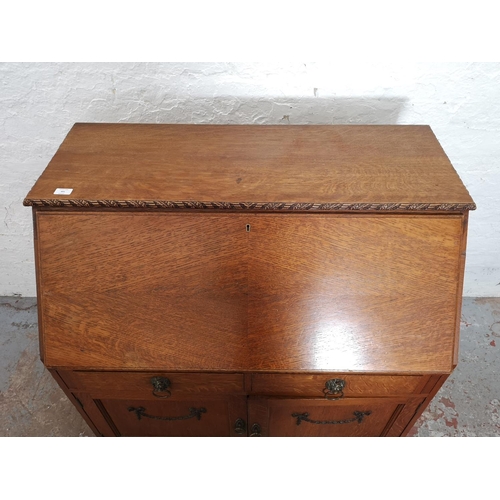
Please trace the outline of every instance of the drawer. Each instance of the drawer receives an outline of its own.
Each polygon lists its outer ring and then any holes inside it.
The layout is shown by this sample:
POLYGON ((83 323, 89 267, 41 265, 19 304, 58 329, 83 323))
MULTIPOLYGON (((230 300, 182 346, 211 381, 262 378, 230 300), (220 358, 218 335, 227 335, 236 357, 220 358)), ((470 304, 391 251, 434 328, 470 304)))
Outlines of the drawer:
POLYGON ((321 374, 256 374, 252 376, 252 383, 251 390, 253 394, 260 395, 276 396, 319 397, 323 396, 332 399, 343 397, 384 397, 415 394, 420 393, 428 377, 417 375, 359 375, 336 373, 323 373, 321 374))
POLYGON ((121 372, 94 372, 72 371, 58 371, 71 392, 85 393, 96 399, 106 398, 111 399, 148 399, 152 400, 165 399, 173 399, 197 396, 215 397, 230 394, 244 394, 244 376, 240 374, 194 373, 169 373, 153 372, 149 373, 121 372))

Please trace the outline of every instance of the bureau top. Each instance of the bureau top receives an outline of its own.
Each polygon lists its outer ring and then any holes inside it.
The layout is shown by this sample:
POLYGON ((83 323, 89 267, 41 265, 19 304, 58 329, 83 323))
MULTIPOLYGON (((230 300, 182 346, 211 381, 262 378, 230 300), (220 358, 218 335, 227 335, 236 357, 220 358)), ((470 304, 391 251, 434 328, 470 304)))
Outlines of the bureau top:
POLYGON ((74 125, 53 158, 24 201, 24 205, 47 206, 161 208, 176 209, 297 210, 341 211, 346 210, 462 210, 476 209, 474 203, 429 126, 350 125, 346 126, 312 125, 305 126, 107 124, 82 124, 74 125), (72 190, 70 194, 54 194, 57 188, 72 190))

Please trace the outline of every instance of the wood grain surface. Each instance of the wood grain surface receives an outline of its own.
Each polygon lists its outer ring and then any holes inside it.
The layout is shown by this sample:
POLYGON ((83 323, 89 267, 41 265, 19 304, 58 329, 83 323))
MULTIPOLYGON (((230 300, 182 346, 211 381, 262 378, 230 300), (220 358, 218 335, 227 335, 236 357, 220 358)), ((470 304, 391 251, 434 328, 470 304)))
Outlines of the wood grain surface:
POLYGON ((108 124, 75 124, 47 168, 25 199, 25 205, 51 206, 64 205, 70 206, 186 208, 292 210, 461 210, 474 209, 475 205, 430 128, 426 126, 332 126, 326 125, 290 126, 108 124), (53 195, 56 188, 71 188, 71 195, 53 195))
POLYGON ((383 397, 419 393, 424 376, 414 375, 359 375, 335 373, 323 373, 319 374, 252 374, 252 394, 261 395, 310 397, 323 397, 326 381, 332 379, 340 379, 345 382, 344 397, 367 397, 372 396, 383 397))
POLYGON ((298 371, 305 370, 395 372, 451 372, 454 340, 458 333, 455 320, 459 282, 460 249, 462 229, 461 217, 346 216, 300 215, 286 217, 271 215, 254 215, 250 234, 248 334, 254 370, 271 371, 278 370, 298 371))
POLYGON ((462 225, 460 216, 426 217, 321 215, 209 215, 158 213, 112 213, 103 217, 96 213, 42 213, 38 214, 42 319, 44 336, 45 362, 49 367, 100 370, 275 371, 339 371, 421 373, 451 372, 455 336, 462 225))
POLYGON ((202 217, 168 214, 113 214, 103 217, 98 214, 44 214, 38 216, 39 235, 38 242, 41 249, 40 268, 42 321, 44 336, 45 362, 48 366, 117 369, 233 369, 244 366, 248 357, 244 341, 247 330, 247 234, 244 221, 239 217, 216 216, 210 215, 202 217))
POLYGON ((158 436, 181 437, 240 437, 244 435, 235 432, 235 423, 238 418, 243 418, 246 422, 246 399, 242 397, 230 397, 223 400, 197 399, 182 401, 118 400, 114 399, 101 401, 103 409, 121 436, 130 436, 153 437, 158 436), (184 418, 191 414, 191 409, 204 411, 199 413, 200 417, 184 418), (136 412, 132 409, 143 409, 146 416, 138 417, 136 412), (172 420, 161 420, 166 418, 172 418, 172 420))
POLYGON ((243 374, 211 373, 179 373, 151 372, 147 373, 123 372, 73 371, 67 371, 59 370, 59 374, 71 391, 90 394, 93 398, 102 399, 124 399, 128 398, 157 400, 166 395, 160 392, 155 396, 153 392, 152 378, 157 377, 167 378, 170 382, 170 396, 164 399, 173 399, 191 397, 215 397, 219 395, 223 397, 233 394, 244 394, 243 374))
POLYGON ((259 422, 263 431, 263 436, 284 437, 375 437, 382 436, 389 422, 395 413, 399 413, 404 407, 406 400, 399 398, 370 398, 330 402, 319 399, 253 399, 249 400, 249 422, 259 422), (303 420, 297 426, 297 418, 294 414, 308 414, 307 418, 311 420, 324 423, 313 423, 303 420), (371 413, 364 416, 361 422, 356 421, 348 422, 355 418, 355 412, 371 413), (339 423, 343 421, 347 423, 339 423))

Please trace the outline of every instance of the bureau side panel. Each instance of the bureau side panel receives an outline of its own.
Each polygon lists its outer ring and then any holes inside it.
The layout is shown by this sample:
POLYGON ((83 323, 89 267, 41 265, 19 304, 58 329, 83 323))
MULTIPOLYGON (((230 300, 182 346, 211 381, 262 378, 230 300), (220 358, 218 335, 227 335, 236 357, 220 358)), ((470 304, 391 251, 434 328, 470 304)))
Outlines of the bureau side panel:
POLYGON ((466 254, 468 223, 468 211, 462 216, 462 233, 460 250, 458 270, 457 297, 456 315, 455 324, 455 335, 453 361, 453 368, 455 368, 458 363, 459 350, 460 328, 462 303, 463 285, 465 268, 466 254))
POLYGON ((33 208, 32 212, 33 228, 34 252, 34 257, 36 276, 37 304, 38 325, 39 343, 40 358, 43 364, 45 354, 43 340, 43 323, 41 299, 42 281, 41 283, 40 266, 39 250, 38 237, 38 230, 37 226, 38 212, 36 208, 33 208))
POLYGON ((101 213, 55 212, 38 214, 38 233, 40 289, 46 366, 58 367, 102 369, 163 370, 231 369, 240 365, 247 355, 240 339, 247 334, 247 275, 246 258, 247 234, 244 220, 239 216, 148 213, 101 213))

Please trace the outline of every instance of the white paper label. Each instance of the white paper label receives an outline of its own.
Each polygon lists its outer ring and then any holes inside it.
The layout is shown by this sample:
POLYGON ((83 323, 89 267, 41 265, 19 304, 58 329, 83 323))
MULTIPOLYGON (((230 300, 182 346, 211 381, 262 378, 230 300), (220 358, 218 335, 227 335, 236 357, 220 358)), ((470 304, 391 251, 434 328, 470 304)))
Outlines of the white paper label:
POLYGON ((55 195, 69 195, 72 193, 73 189, 74 188, 57 188, 54 192, 55 195))

